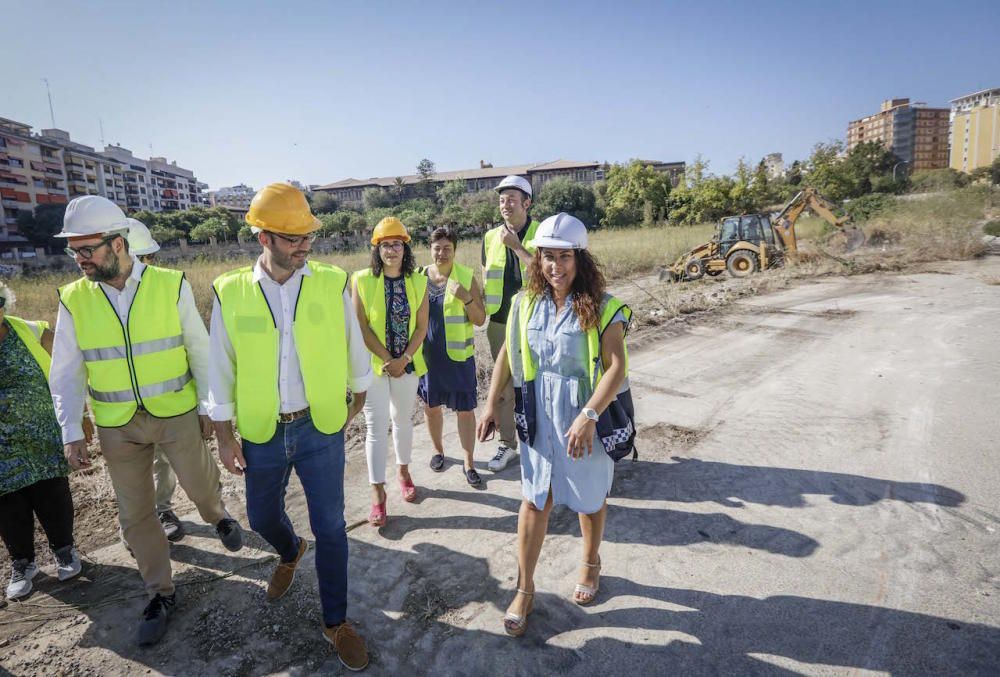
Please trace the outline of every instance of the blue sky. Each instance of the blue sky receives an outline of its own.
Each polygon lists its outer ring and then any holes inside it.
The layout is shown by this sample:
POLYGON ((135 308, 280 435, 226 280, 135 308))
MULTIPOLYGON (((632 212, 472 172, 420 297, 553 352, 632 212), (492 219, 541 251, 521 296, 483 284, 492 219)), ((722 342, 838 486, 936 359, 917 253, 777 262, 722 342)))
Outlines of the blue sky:
POLYGON ((411 173, 422 157, 433 159, 439 171, 475 167, 481 159, 500 165, 558 159, 623 161, 633 157, 671 161, 706 157, 715 172, 731 172, 740 156, 755 162, 768 152, 783 152, 787 161, 806 157, 815 142, 845 137, 847 121, 875 112, 883 98, 906 97, 940 107, 959 95, 1000 85, 1000 2, 589 2, 486 3, 460 2, 74 2, 0 0, 4 31, 8 64, 0 97, 0 115, 42 128, 50 126, 43 77, 51 83, 57 125, 88 145, 100 146, 99 120, 103 120, 105 141, 129 147, 139 156, 166 155, 214 187, 244 182, 258 188, 271 181, 295 179, 308 183, 411 173))

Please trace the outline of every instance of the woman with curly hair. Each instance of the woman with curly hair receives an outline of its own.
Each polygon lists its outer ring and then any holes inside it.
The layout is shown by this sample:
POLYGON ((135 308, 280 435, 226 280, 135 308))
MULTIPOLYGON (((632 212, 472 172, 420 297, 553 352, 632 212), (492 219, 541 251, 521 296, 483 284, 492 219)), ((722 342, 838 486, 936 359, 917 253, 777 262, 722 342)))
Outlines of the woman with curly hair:
POLYGON ((514 297, 509 318, 507 339, 494 368, 488 400, 478 426, 479 439, 485 442, 495 428, 497 403, 503 388, 513 378, 515 394, 515 417, 520 443, 523 499, 518 519, 518 554, 519 574, 517 592, 503 620, 506 633, 518 637, 525 632, 534 594, 533 577, 553 505, 564 505, 578 513, 583 540, 582 564, 572 600, 581 605, 592 603, 597 593, 601 563, 599 553, 606 516, 606 498, 612 485, 613 463, 596 431, 599 415, 614 401, 626 379, 625 332, 631 314, 627 307, 605 292, 605 280, 599 266, 587 250, 587 231, 582 221, 562 212, 541 222, 534 241, 537 250, 528 271, 527 290, 514 297))
POLYGON ((371 353, 374 379, 368 391, 363 410, 367 423, 366 454, 373 495, 369 523, 376 527, 384 526, 387 517, 385 483, 389 423, 391 419, 401 495, 404 501, 411 502, 416 499, 416 490, 408 469, 411 458, 413 429, 411 415, 415 404, 419 377, 427 371, 421 347, 427 332, 428 318, 427 277, 417 271, 408 233, 400 220, 394 217, 386 217, 374 228, 371 267, 354 274, 353 301, 366 346, 371 353))

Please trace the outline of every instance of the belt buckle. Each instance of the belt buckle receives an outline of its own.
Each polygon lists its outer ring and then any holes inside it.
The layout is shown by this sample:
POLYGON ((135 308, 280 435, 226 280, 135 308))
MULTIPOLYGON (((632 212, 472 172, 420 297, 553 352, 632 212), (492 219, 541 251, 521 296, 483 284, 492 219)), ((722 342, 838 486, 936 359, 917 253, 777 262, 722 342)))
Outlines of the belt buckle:
POLYGON ((278 419, 280 423, 288 423, 303 417, 309 413, 309 406, 303 409, 295 412, 285 413, 283 414, 279 413, 279 419, 278 419))

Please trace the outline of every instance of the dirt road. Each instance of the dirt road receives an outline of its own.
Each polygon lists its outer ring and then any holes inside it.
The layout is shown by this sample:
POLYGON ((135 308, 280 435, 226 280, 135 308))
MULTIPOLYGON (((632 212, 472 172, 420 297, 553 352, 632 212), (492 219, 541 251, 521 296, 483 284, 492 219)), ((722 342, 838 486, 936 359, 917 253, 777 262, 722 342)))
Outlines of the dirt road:
MULTIPOLYGON (((539 566, 535 604, 526 638, 505 638, 500 620, 516 582, 515 533, 519 486, 516 466, 496 475, 483 471, 488 486, 478 493, 465 485, 458 464, 439 476, 426 469, 429 446, 422 427, 417 430, 414 475, 423 499, 407 506, 391 491, 388 525, 379 533, 363 525, 351 531, 351 615, 370 642, 373 658, 369 674, 810 674, 997 675, 1000 657, 1000 466, 997 459, 1000 401, 1000 285, 1000 257, 936 266, 937 272, 824 279, 766 296, 742 300, 728 312, 673 328, 666 337, 646 337, 632 356, 632 382, 638 409, 640 462, 620 462, 611 499, 598 602, 585 610, 569 601, 581 557, 576 515, 556 509, 539 566)), ((138 673, 193 674, 340 673, 336 658, 319 636, 316 584, 311 551, 292 592, 277 605, 265 605, 263 590, 272 565, 268 552, 250 547, 232 558, 191 514, 191 535, 173 548, 181 604, 165 643, 146 652, 134 649, 129 632, 143 605, 139 578, 120 545, 95 550, 86 579, 62 587, 49 576, 29 600, 0 611, 0 666, 14 674, 115 674, 138 673)), ((363 455, 348 458, 348 524, 361 519, 368 511, 363 455)), ((304 504, 295 484, 288 504, 296 525, 306 530, 304 504)))

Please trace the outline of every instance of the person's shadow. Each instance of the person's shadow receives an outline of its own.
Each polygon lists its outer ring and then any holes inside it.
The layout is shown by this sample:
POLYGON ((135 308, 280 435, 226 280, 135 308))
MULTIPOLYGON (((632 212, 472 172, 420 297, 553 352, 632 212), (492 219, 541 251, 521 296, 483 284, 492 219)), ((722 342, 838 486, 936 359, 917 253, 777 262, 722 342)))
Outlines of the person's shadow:
POLYGON ((851 474, 788 468, 734 464, 673 456, 672 462, 624 461, 617 464, 611 496, 678 502, 713 502, 729 507, 741 507, 745 503, 785 507, 806 507, 805 495, 829 496, 830 501, 838 505, 865 506, 884 501, 899 501, 909 503, 924 503, 948 507, 957 507, 966 501, 963 493, 941 485, 873 478, 851 474))
MULTIPOLYGON (((372 661, 368 674, 555 674, 578 675, 635 674, 798 674, 801 664, 817 669, 861 669, 904 675, 995 675, 1000 648, 1000 628, 881 607, 791 596, 756 598, 642 584, 611 574, 603 576, 598 601, 589 608, 578 607, 565 595, 538 590, 525 637, 514 639, 503 634, 501 617, 513 594, 511 583, 498 580, 493 561, 436 544, 420 543, 407 553, 352 538, 349 578, 349 616, 369 645, 372 661), (614 599, 620 608, 605 608, 614 599)), ((162 673, 194 675, 340 672, 338 660, 321 635, 314 563, 310 549, 288 594, 276 603, 265 603, 262 585, 232 577, 199 584, 179 578, 181 599, 164 642, 146 650, 135 646, 130 632, 145 601, 136 571, 112 565, 98 565, 88 591, 70 586, 49 593, 91 618, 78 647, 99 648, 162 673), (122 602, 107 598, 129 594, 134 596, 122 602)), ((274 563, 263 559, 253 577, 264 580, 274 563)), ((79 672, 94 665, 80 662, 79 672)))

